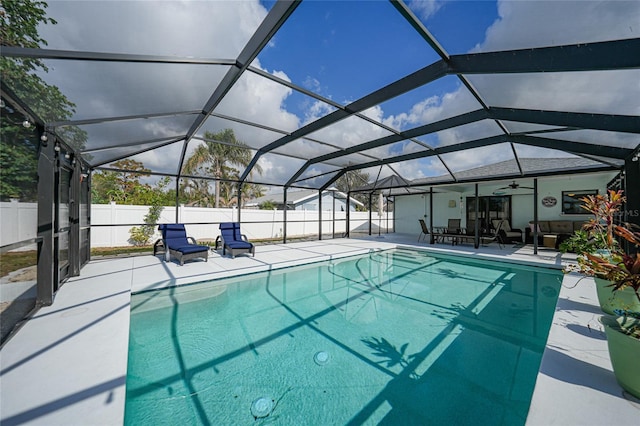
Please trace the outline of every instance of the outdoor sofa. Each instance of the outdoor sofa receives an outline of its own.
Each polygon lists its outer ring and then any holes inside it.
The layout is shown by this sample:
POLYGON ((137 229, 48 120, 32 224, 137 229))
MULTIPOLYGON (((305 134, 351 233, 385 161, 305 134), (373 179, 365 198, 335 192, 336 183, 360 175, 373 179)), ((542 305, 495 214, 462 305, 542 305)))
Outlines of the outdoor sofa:
MULTIPOLYGON (((538 243, 543 245, 543 239, 545 235, 548 238, 555 236, 555 247, 557 248, 562 241, 572 235, 575 231, 580 230, 585 223, 585 221, 553 220, 544 220, 542 221, 538 221, 538 243)), ((525 239, 526 243, 533 243, 533 239, 534 221, 530 221, 525 233, 525 239)))

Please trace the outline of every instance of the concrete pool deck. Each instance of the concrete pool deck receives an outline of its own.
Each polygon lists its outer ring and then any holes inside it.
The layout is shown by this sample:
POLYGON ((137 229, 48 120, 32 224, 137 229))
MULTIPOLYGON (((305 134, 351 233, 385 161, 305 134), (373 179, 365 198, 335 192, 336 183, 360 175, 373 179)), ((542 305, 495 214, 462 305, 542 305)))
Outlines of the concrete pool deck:
MULTIPOLYGON (((554 251, 541 249, 538 255, 533 255, 532 246, 498 248, 496 244, 475 250, 470 246, 416 244, 416 235, 387 234, 382 237, 301 242, 282 245, 257 246, 255 258, 241 256, 233 259, 213 253, 208 262, 194 261, 181 266, 175 262, 164 263, 159 257, 145 256, 93 260, 83 268, 81 275, 71 279, 60 288, 53 305, 38 310, 5 345, 0 353, 0 423, 4 426, 21 424, 46 425, 119 425, 123 423, 131 293, 177 285, 366 253, 372 250, 393 248, 399 245, 431 249, 435 251, 559 268, 567 258, 554 251)), ((612 373, 604 333, 598 321, 600 314, 594 288, 586 279, 576 285, 577 277, 565 276, 527 420, 528 425, 636 425, 640 416, 640 403, 622 392, 612 373)))

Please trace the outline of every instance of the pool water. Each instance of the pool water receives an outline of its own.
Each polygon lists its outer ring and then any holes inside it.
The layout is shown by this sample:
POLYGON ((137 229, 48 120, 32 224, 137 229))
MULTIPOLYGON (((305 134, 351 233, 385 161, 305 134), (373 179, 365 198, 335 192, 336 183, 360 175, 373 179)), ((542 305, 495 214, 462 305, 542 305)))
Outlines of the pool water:
POLYGON ((403 425, 455 424, 460 425, 524 425, 562 279, 561 271, 399 249, 333 261, 133 295, 132 300, 125 423, 129 425, 246 425, 267 424, 290 425, 349 425, 372 424, 403 425))

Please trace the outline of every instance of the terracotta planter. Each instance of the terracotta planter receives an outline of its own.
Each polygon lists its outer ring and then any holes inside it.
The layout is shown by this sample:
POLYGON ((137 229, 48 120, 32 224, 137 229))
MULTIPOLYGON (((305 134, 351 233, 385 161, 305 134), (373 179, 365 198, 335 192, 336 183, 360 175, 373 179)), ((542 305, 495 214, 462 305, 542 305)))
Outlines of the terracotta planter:
MULTIPOLYGON (((616 379, 622 388, 634 396, 640 399, 640 364, 639 360, 640 348, 640 339, 628 335, 621 331, 620 325, 622 321, 622 317, 602 316, 601 321, 605 328, 610 357, 616 379)), ((638 324, 639 320, 627 319, 627 321, 634 321, 638 324)))
POLYGON ((616 315, 613 309, 619 309, 636 312, 640 312, 640 303, 632 288, 629 287, 619 291, 612 291, 613 287, 608 286, 611 284, 609 281, 595 277, 595 279, 597 294, 601 309, 606 313, 610 315, 616 315))

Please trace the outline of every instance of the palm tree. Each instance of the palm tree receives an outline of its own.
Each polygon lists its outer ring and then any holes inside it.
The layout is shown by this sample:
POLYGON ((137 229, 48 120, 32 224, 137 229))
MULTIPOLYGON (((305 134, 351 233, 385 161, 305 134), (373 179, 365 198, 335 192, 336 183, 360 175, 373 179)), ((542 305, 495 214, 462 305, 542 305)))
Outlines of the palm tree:
MULTIPOLYGON (((246 144, 236 139, 233 129, 225 129, 217 133, 205 132, 204 137, 207 141, 205 144, 200 145, 188 159, 185 163, 183 173, 188 174, 194 174, 194 172, 200 172, 215 178, 215 206, 217 209, 220 205, 221 185, 220 179, 237 179, 240 171, 234 166, 247 167, 251 160, 252 156, 250 149, 246 144)), ((262 168, 257 164, 252 171, 262 174, 262 168)), ((224 204, 228 204, 229 200, 225 200, 224 204)))
POLYGON ((210 181, 207 179, 185 179, 181 184, 181 192, 186 198, 188 206, 213 207, 214 203, 213 197, 209 190, 210 181))

